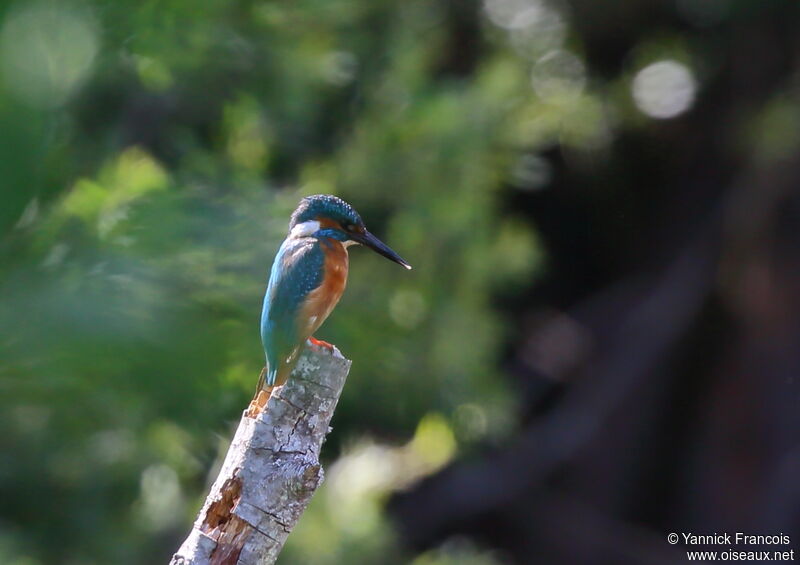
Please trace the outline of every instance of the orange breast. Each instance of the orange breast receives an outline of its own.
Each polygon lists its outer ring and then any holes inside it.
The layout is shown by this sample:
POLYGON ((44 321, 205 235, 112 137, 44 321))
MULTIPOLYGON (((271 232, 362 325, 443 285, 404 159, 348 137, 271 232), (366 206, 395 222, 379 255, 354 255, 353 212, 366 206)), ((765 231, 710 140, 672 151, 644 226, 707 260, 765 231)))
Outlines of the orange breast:
POLYGON ((345 289, 348 270, 348 254, 344 246, 338 240, 326 239, 321 242, 325 255, 325 261, 324 265, 325 273, 322 284, 316 289, 310 292, 300 313, 299 327, 301 333, 300 338, 304 341, 315 332, 328 316, 336 305, 345 289))

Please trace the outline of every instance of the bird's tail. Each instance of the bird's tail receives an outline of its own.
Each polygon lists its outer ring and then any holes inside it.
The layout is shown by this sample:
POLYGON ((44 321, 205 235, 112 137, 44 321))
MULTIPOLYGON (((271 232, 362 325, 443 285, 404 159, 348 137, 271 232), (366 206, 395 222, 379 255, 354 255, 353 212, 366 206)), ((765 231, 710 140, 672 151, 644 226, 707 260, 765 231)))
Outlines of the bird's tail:
POLYGON ((275 387, 278 375, 276 374, 278 373, 277 368, 275 370, 271 370, 267 365, 261 371, 258 381, 255 393, 258 394, 262 390, 275 387))

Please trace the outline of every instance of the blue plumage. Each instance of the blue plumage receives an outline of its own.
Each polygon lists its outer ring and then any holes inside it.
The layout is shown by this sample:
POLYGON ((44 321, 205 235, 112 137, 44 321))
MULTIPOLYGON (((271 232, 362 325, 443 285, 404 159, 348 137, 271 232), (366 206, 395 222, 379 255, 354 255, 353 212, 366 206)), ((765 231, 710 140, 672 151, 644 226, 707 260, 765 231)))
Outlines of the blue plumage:
POLYGON ((318 239, 305 237, 300 239, 288 238, 282 244, 274 261, 263 305, 261 321, 261 337, 267 360, 266 384, 273 387, 278 380, 278 371, 283 366, 290 365, 298 347, 304 338, 298 335, 298 314, 308 294, 323 283, 325 256, 318 239))
POLYGON ((316 195, 302 199, 297 208, 293 213, 290 222, 290 229, 299 224, 304 222, 316 220, 320 218, 326 218, 334 221, 340 225, 364 225, 360 216, 352 206, 343 200, 333 195, 316 195))

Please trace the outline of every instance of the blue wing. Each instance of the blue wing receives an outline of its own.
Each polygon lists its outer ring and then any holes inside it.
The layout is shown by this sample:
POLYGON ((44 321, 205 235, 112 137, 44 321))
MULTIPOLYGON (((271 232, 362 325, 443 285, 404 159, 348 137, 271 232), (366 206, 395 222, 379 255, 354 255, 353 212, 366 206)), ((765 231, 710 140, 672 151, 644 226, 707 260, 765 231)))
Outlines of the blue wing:
POLYGON ((278 381, 282 382, 288 375, 283 374, 286 369, 291 369, 291 359, 300 345, 298 335, 297 321, 298 313, 308 293, 317 288, 323 282, 325 257, 318 241, 310 238, 295 239, 291 238, 284 241, 275 258, 263 304, 261 323, 261 336, 267 360, 266 384, 273 387, 278 381))

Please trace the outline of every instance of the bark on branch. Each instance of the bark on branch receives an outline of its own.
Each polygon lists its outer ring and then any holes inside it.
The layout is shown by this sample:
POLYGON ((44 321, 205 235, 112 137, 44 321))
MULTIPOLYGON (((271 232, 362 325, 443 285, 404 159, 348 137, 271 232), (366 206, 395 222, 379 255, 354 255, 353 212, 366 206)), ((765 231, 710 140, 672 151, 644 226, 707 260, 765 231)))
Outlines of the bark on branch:
POLYGON ((319 462, 319 453, 351 364, 337 351, 308 344, 286 385, 274 390, 265 410, 254 417, 243 415, 220 472, 187 539, 171 560, 170 565, 261 565, 274 563, 286 540, 323 478, 323 471, 319 462))

